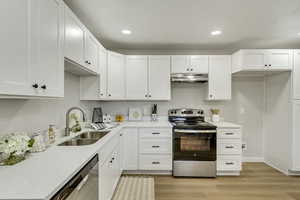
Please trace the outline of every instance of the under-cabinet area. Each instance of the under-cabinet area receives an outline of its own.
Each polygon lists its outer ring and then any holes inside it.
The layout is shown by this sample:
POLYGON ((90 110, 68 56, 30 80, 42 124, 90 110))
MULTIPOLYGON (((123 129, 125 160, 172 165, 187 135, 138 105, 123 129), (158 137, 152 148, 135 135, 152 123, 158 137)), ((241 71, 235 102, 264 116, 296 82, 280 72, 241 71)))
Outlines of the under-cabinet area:
POLYGON ((38 0, 2 0, 0 8, 0 20, 2 27, 0 34, 0 199, 29 200, 204 200, 295 200, 299 200, 300 150, 300 31, 299 14, 300 2, 295 0, 288 3, 253 0, 241 3, 237 1, 217 1, 205 0, 188 2, 179 0, 150 1, 38 0))

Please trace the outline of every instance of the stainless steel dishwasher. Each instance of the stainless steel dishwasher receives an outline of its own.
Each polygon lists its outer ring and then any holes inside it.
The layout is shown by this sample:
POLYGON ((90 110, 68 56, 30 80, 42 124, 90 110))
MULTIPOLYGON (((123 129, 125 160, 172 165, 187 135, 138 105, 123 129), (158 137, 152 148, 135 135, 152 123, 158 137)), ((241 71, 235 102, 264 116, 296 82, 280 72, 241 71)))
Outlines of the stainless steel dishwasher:
POLYGON ((98 165, 98 155, 96 155, 66 184, 50 199, 53 200, 98 200, 99 193, 99 189, 98 184, 99 186, 98 165))

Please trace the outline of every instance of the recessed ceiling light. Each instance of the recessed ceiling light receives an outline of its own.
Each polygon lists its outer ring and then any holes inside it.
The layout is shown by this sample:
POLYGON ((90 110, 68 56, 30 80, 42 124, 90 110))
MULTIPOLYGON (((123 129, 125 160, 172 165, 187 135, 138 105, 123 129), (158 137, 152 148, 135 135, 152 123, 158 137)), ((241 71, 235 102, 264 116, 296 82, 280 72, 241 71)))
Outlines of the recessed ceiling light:
POLYGON ((125 29, 121 31, 122 33, 126 35, 130 35, 132 32, 129 30, 125 29))
POLYGON ((218 30, 214 31, 213 32, 212 30, 211 35, 216 36, 217 35, 221 35, 222 33, 222 31, 218 30))

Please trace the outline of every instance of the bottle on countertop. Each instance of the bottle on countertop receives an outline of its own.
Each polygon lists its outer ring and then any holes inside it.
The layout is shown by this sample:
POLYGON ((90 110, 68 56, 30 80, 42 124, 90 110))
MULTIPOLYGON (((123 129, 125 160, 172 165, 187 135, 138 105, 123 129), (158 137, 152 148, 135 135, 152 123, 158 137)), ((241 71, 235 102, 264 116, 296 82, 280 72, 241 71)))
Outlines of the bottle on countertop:
POLYGON ((56 137, 56 133, 57 131, 55 125, 51 124, 52 125, 49 125, 48 133, 49 143, 52 144, 55 142, 56 137))

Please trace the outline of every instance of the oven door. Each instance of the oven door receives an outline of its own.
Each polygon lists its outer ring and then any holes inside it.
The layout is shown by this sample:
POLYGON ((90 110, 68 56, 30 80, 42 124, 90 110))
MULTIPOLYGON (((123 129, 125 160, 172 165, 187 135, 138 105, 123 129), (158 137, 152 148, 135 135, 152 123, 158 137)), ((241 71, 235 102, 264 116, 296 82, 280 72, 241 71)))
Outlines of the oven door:
POLYGON ((174 128, 173 133, 173 144, 174 160, 187 161, 216 161, 216 130, 192 130, 178 129, 174 128))

